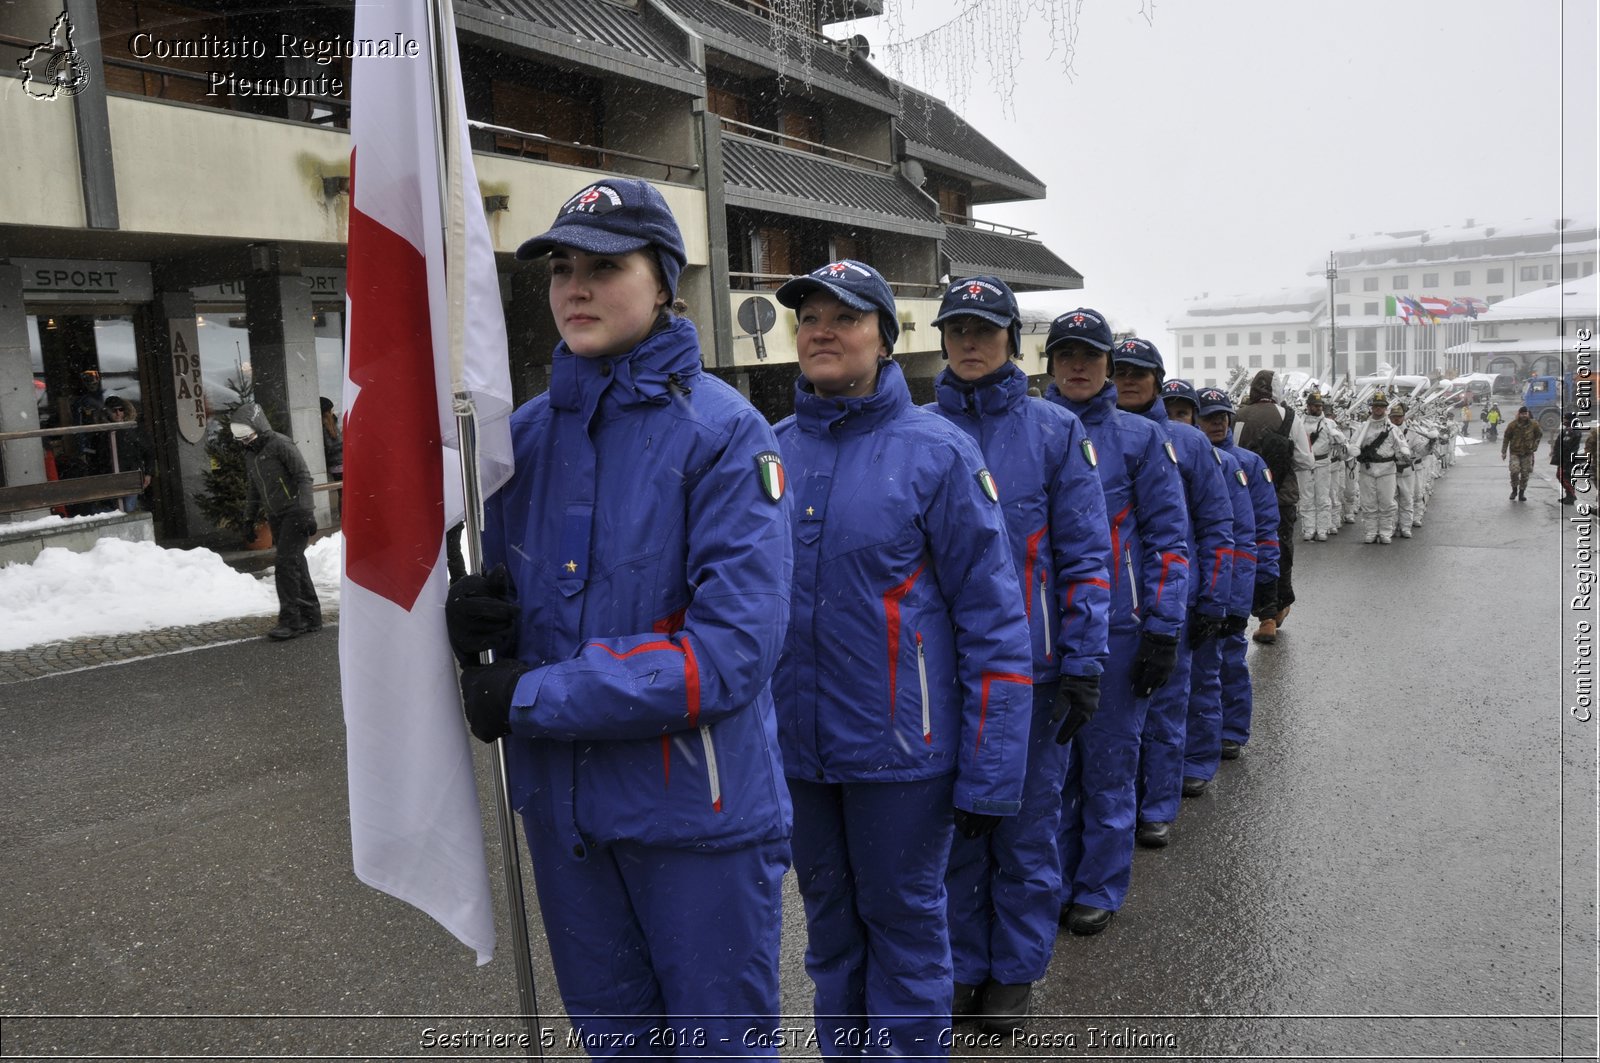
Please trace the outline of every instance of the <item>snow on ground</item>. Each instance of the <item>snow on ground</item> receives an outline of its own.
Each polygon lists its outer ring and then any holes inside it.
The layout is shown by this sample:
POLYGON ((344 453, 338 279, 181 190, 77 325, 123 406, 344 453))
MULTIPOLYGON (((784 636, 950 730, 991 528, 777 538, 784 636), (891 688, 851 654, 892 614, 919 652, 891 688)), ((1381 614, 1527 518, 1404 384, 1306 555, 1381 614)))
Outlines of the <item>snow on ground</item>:
MULTIPOLYGON (((92 550, 82 553, 47 547, 33 563, 0 566, 0 652, 83 637, 123 634, 258 615, 275 615, 278 605, 270 570, 259 576, 241 573, 227 566, 218 554, 206 549, 170 550, 151 543, 108 538, 99 540, 92 550)), ((337 604, 342 536, 335 534, 317 542, 307 552, 308 566, 325 607, 337 604)))

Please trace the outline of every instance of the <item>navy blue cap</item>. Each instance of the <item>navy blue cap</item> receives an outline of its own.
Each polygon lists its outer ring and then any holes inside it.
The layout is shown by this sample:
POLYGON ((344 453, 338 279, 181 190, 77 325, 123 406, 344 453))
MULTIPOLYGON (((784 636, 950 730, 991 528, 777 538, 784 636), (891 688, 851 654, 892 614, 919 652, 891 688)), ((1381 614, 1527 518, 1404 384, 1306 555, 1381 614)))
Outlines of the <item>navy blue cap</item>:
POLYGON ((899 335, 899 325, 894 295, 887 281, 872 267, 852 259, 843 259, 821 266, 806 276, 790 279, 773 294, 776 300, 785 307, 797 310, 806 297, 816 291, 826 291, 856 311, 878 311, 880 331, 886 345, 892 349, 899 335))
POLYGON ((1097 311, 1087 308, 1079 308, 1061 315, 1054 320, 1049 331, 1045 347, 1045 355, 1052 356, 1059 345, 1074 341, 1083 342, 1101 351, 1109 352, 1113 345, 1112 330, 1103 316, 1097 311))
POLYGON ((1165 377, 1164 361, 1161 354, 1156 346, 1145 339, 1134 337, 1119 342, 1112 351, 1113 365, 1124 363, 1130 364, 1152 371, 1159 377, 1165 377))
POLYGON ((1226 391, 1212 387, 1207 387, 1197 392, 1197 416, 1203 417, 1218 412, 1226 412, 1232 416, 1235 412, 1234 404, 1226 391))
POLYGON ((1172 399, 1179 399, 1187 401, 1195 405, 1198 411, 1199 400, 1195 389, 1190 381, 1180 378, 1173 378, 1165 381, 1160 387, 1160 396, 1163 400, 1172 399))
POLYGON ((515 255, 519 259, 535 259, 563 245, 597 255, 620 255, 649 248, 655 250, 669 293, 675 297, 678 277, 688 258, 676 219, 659 191, 647 181, 625 178, 610 178, 587 185, 564 203, 549 231, 521 243, 515 255))
POLYGON ((1013 357, 1020 354, 1021 319, 1017 300, 1011 289, 996 276, 981 275, 955 281, 948 287, 933 323, 936 328, 949 320, 964 316, 977 317, 1008 331, 1011 340, 1013 357))

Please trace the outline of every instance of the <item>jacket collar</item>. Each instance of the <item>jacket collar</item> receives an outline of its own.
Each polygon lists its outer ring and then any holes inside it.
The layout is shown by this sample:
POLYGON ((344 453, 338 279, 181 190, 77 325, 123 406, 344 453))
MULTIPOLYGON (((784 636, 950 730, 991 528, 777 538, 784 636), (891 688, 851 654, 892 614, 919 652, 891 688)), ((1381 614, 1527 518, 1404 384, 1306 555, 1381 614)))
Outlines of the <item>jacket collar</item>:
POLYGON ((1027 375, 1013 362, 1009 361, 991 374, 974 381, 964 381, 947 367, 940 372, 935 381, 936 396, 939 407, 947 412, 992 415, 1004 413, 1020 404, 1027 396, 1027 375))
POLYGON ((1085 424, 1098 424, 1108 420, 1116 409, 1116 390, 1113 382, 1108 379, 1099 392, 1084 402, 1074 402, 1062 394, 1055 383, 1050 384, 1045 397, 1051 401, 1063 406, 1079 417, 1085 424))
POLYGON ((872 394, 856 398, 841 399, 818 396, 803 376, 796 382, 795 399, 795 414, 798 427, 812 435, 866 433, 892 418, 911 404, 910 393, 900 366, 890 359, 880 363, 875 390, 872 394))
POLYGON ((701 371, 698 337, 693 323, 684 318, 675 318, 665 327, 649 336, 627 353, 604 358, 584 358, 572 354, 563 340, 554 351, 550 392, 551 404, 555 409, 594 411, 603 395, 609 403, 623 407, 645 404, 666 404, 675 385, 690 391, 693 377, 701 371))

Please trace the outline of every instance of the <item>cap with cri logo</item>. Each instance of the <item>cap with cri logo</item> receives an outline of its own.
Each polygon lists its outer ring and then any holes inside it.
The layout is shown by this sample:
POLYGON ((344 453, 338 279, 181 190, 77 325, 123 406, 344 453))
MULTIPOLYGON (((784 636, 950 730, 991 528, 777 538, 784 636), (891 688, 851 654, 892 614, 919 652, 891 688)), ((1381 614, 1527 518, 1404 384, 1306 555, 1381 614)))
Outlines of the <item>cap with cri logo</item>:
POLYGON ((1112 350, 1113 338, 1110 326, 1099 312, 1086 308, 1080 308, 1061 315, 1054 320, 1048 334, 1045 349, 1046 356, 1052 356, 1058 347, 1069 342, 1083 342, 1098 350, 1105 352, 1112 350))
POLYGON ((894 295, 887 281, 872 267, 852 259, 843 259, 819 267, 806 276, 794 278, 782 285, 773 296, 783 306, 797 311, 807 296, 817 291, 825 291, 853 309, 864 312, 878 311, 880 332, 887 347, 893 347, 900 331, 894 295))
POLYGON ((688 259, 676 219, 659 191, 648 182, 616 177, 588 185, 566 201, 549 230, 522 243, 515 254, 518 259, 534 259, 565 245, 594 255, 620 255, 649 248, 656 251, 669 292, 675 296, 679 276, 688 259))

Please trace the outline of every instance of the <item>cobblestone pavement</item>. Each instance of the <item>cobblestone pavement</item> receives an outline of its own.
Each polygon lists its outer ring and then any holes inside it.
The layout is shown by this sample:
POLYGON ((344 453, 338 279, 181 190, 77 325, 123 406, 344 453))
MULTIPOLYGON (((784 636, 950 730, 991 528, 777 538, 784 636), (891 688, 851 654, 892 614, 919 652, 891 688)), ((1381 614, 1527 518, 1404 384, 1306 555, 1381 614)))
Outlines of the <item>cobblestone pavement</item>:
MULTIPOLYGON (((218 643, 261 637, 275 625, 276 617, 268 614, 217 621, 205 624, 169 627, 150 631, 88 637, 0 652, 0 685, 97 666, 197 648, 218 643)), ((323 605, 324 628, 337 624, 338 612, 323 605)))

